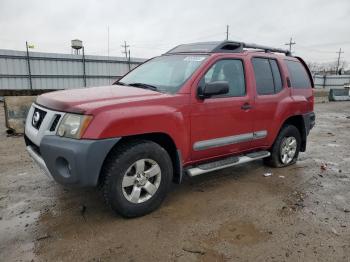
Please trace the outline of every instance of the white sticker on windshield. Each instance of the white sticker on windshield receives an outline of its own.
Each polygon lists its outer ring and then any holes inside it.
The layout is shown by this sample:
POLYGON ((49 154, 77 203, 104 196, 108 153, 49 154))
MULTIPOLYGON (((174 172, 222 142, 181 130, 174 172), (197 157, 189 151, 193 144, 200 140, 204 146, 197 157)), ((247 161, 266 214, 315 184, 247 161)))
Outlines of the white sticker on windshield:
POLYGON ((194 62, 198 62, 202 61, 207 57, 199 56, 188 56, 184 58, 184 61, 194 62))

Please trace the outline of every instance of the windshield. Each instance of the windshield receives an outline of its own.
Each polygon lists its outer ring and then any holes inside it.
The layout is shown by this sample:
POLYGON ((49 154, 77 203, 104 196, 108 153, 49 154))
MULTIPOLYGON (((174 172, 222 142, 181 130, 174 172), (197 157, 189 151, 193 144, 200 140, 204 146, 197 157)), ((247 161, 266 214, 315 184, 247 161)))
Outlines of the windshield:
POLYGON ((164 56, 157 57, 141 65, 119 80, 116 84, 121 84, 144 88, 150 87, 154 90, 167 93, 176 93, 185 82, 202 63, 207 57, 207 55, 166 55, 164 56))

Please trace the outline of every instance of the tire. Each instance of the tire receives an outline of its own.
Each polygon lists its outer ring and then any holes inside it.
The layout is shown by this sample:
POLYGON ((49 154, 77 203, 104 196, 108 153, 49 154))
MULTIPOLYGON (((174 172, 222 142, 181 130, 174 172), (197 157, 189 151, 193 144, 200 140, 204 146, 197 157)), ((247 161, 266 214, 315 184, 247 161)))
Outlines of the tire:
POLYGON ((299 154, 301 142, 301 138, 299 130, 293 125, 284 125, 281 129, 270 151, 271 154, 270 157, 264 159, 264 163, 269 166, 276 167, 283 167, 291 165, 296 163, 299 154), (292 141, 296 142, 295 149, 294 147, 292 141), (287 150, 285 145, 290 145, 287 150))
POLYGON ((125 217, 135 217, 142 216, 149 213, 158 208, 165 198, 170 186, 172 180, 173 172, 172 162, 167 151, 158 144, 151 141, 143 140, 136 140, 131 142, 117 145, 110 154, 103 167, 102 172, 103 180, 102 188, 105 201, 115 212, 125 217))

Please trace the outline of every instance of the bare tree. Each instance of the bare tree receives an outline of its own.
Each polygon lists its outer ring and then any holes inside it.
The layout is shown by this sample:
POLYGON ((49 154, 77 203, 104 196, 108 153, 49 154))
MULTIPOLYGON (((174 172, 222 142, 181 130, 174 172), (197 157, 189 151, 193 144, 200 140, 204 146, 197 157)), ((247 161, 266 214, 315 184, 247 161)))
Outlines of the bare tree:
MULTIPOLYGON (((321 63, 310 61, 308 61, 307 64, 309 68, 313 75, 320 74, 324 75, 327 74, 334 74, 336 73, 337 63, 336 61, 332 62, 325 62, 321 63)), ((348 64, 345 60, 342 64, 341 68, 345 69, 348 64)))

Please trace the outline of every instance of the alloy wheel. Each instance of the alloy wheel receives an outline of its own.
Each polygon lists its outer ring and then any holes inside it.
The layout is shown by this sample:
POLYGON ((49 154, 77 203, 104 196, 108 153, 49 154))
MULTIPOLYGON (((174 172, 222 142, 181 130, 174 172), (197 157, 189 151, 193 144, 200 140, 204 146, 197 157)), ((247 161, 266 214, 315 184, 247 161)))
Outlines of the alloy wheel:
POLYGON ((142 203, 146 201, 152 197, 157 191, 160 185, 161 179, 161 171, 160 167, 157 162, 151 159, 140 159, 135 162, 128 168, 123 177, 122 184, 122 189, 124 197, 129 201, 136 204, 142 203))
POLYGON ((281 144, 280 155, 281 160, 283 164, 289 164, 293 159, 296 153, 297 147, 297 141, 295 137, 289 136, 291 137, 285 137, 282 142, 281 144))

